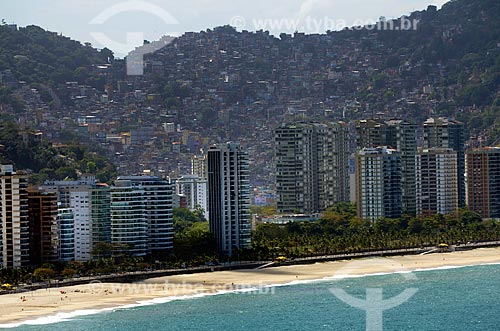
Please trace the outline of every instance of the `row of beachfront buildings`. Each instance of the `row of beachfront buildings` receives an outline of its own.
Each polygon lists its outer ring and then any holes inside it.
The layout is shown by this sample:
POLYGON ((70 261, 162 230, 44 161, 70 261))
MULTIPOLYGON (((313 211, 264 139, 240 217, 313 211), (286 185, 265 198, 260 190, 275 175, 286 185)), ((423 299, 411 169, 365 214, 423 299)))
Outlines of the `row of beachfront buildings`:
POLYGON ((322 211, 338 202, 350 201, 357 204, 358 217, 374 221, 382 217, 397 218, 406 215, 448 214, 466 206, 486 218, 500 218, 500 147, 490 147, 466 150, 463 123, 447 118, 430 118, 421 126, 402 120, 381 121, 377 120, 361 120, 350 126, 344 122, 326 123, 303 123, 285 124, 275 129, 276 196, 278 213, 293 214, 314 214, 322 211))
POLYGON ((1 209, 0 266, 7 268, 17 268, 25 266, 35 266, 45 263, 73 261, 83 261, 106 256, 153 256, 160 257, 171 252, 174 234, 172 216, 173 206, 183 206, 193 210, 202 208, 210 223, 210 228, 216 240, 219 253, 231 256, 235 250, 250 247, 250 189, 248 175, 248 155, 236 142, 211 146, 204 158, 193 160, 193 173, 174 180, 142 175, 118 177, 111 186, 96 182, 95 176, 83 176, 73 181, 50 181, 38 187, 29 187, 26 173, 14 170, 12 165, 2 165, 0 173, 1 197, 1 209))
MULTIPOLYGON (((448 214, 465 205, 485 218, 500 218, 500 147, 491 147, 465 150, 464 124, 447 118, 430 118, 420 127, 403 120, 380 121, 364 120, 355 122, 355 140, 348 124, 342 122, 283 124, 275 129, 274 165, 276 170, 276 205, 278 214, 316 214, 339 202, 354 201, 360 218, 375 221, 381 217, 396 218, 406 215, 448 214)), ((50 262, 93 259, 103 253, 101 243, 111 243, 112 254, 131 256, 162 255, 173 248, 172 207, 203 208, 221 254, 232 256, 240 249, 249 248, 251 239, 249 155, 237 142, 211 146, 205 155, 192 159, 192 174, 184 176, 175 181, 151 176, 124 176, 117 178, 112 186, 97 183, 92 176, 84 176, 76 181, 53 181, 39 187, 29 189, 27 175, 3 164, 0 174, 1 194, 1 263, 3 267, 13 268, 50 262)))

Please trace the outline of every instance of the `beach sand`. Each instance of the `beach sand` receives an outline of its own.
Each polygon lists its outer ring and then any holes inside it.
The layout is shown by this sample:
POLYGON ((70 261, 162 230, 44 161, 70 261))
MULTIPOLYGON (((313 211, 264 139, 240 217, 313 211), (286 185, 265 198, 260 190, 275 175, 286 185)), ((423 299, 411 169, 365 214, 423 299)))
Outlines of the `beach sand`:
POLYGON ((225 290, 229 291, 276 284, 322 279, 326 277, 343 277, 347 275, 358 275, 399 272, 445 267, 500 263, 500 248, 482 248, 475 250, 433 254, 367 258, 302 265, 285 266, 256 270, 242 270, 180 275, 155 278, 132 284, 119 284, 97 283, 58 288, 45 289, 22 293, 5 295, 0 296, 0 325, 49 316, 64 312, 115 307, 132 304, 142 301, 158 298, 208 293, 225 290))

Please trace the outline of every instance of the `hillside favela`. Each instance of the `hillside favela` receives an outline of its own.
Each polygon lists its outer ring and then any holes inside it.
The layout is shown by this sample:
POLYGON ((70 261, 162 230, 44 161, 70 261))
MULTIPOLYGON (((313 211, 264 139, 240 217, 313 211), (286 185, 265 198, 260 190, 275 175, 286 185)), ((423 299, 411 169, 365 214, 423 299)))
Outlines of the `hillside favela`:
POLYGON ((53 1, 19 0, 0 4, 0 328, 19 330, 104 330, 274 331, 361 330, 500 330, 500 72, 500 2, 496 0, 335 1, 315 0, 266 1, 188 0, 181 2, 153 0, 53 1))

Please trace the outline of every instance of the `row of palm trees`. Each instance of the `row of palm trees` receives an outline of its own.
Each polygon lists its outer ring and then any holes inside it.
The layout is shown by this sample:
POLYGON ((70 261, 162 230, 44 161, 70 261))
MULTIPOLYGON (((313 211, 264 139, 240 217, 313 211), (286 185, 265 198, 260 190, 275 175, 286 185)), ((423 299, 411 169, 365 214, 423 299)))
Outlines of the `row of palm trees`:
MULTIPOLYGON (((326 255, 430 246, 442 243, 455 244, 480 241, 494 241, 500 239, 500 223, 493 220, 482 220, 480 216, 468 210, 460 210, 453 214, 416 217, 405 216, 399 219, 381 219, 373 223, 367 222, 356 218, 353 206, 345 204, 332 208, 323 214, 323 218, 317 222, 289 223, 285 225, 261 224, 252 234, 252 248, 239 251, 235 259, 242 261, 262 261, 272 259, 281 255, 297 258, 326 255)), ((44 278, 71 278, 77 276, 92 276, 126 272, 181 268, 204 265, 208 263, 218 262, 213 241, 209 234, 206 222, 193 222, 176 237, 177 249, 162 257, 112 257, 107 254, 97 254, 95 259, 85 262, 71 262, 63 264, 43 265, 37 270, 33 268, 10 269, 0 269, 0 282, 16 284, 44 280, 44 278)))
POLYGON ((382 219, 372 224, 368 222, 361 221, 351 214, 346 214, 342 212, 327 213, 328 217, 314 223, 296 223, 284 225, 268 224, 259 225, 253 235, 252 249, 250 253, 254 259, 262 260, 271 259, 279 255, 284 255, 290 257, 304 257, 369 251, 420 247, 438 245, 439 243, 456 244, 479 241, 491 241, 500 239, 500 223, 492 220, 482 220, 480 216, 467 210, 462 210, 449 215, 437 215, 422 217, 404 217, 400 219, 382 219))

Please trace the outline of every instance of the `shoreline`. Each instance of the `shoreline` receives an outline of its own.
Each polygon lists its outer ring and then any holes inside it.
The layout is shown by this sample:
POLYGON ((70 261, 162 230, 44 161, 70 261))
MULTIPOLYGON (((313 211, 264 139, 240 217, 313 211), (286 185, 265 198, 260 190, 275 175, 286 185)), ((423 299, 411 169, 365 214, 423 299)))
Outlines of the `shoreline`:
POLYGON ((262 269, 247 269, 167 276, 147 279, 143 281, 132 283, 107 283, 93 282, 89 284, 38 290, 0 296, 0 328, 14 327, 21 324, 47 324, 77 316, 94 314, 105 311, 109 311, 190 298, 234 292, 261 291, 265 294, 269 292, 271 287, 321 281, 328 281, 345 278, 429 270, 492 264, 500 264, 500 248, 479 248, 472 250, 431 254, 365 258, 300 265, 288 265, 262 269))

